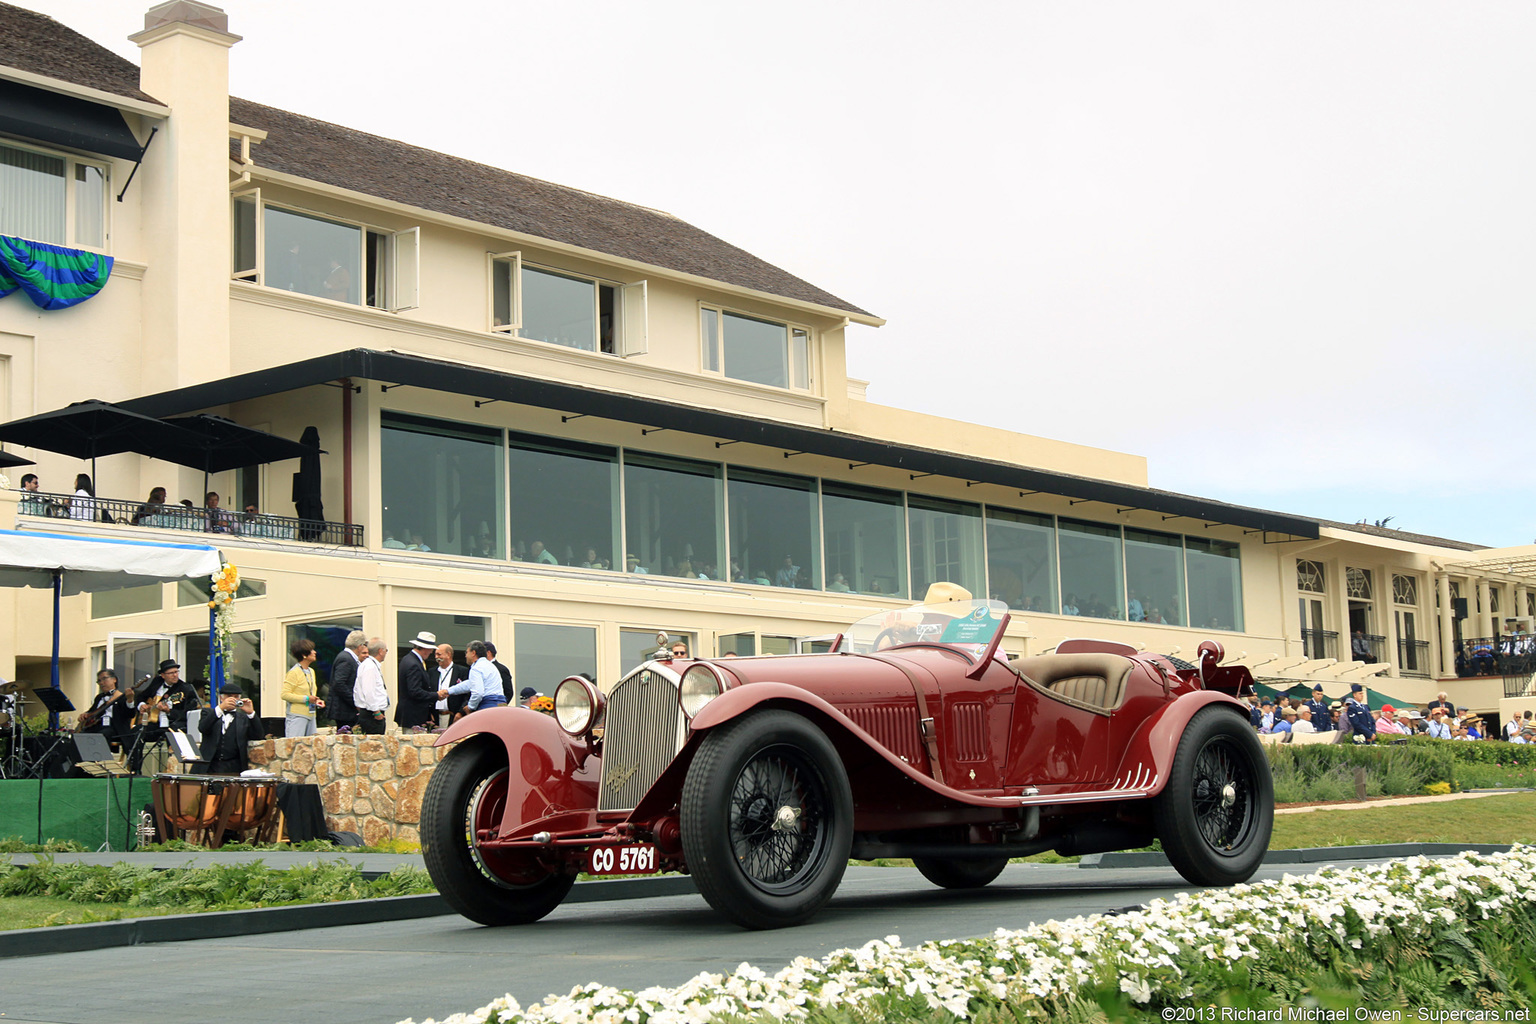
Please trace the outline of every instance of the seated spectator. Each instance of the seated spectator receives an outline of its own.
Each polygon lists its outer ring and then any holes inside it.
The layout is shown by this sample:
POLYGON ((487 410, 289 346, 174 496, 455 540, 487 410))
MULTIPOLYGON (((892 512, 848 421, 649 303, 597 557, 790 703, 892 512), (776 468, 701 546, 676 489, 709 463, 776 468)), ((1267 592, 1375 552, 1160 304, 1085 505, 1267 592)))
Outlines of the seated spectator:
POLYGON ((1430 738, 1445 739, 1452 739, 1452 730, 1446 720, 1446 712, 1440 708, 1433 708, 1430 713, 1430 720, 1426 733, 1430 738))
POLYGON ((69 501, 69 517, 73 519, 91 521, 96 518, 96 504, 94 498, 94 487, 90 475, 81 473, 77 475, 74 495, 69 501))
POLYGON ((590 547, 586 551, 583 562, 581 563, 582 567, 592 569, 608 569, 609 565, 608 561, 599 557, 595 549, 590 547))
POLYGON ((425 542, 423 536, 420 532, 413 531, 410 536, 411 542, 406 549, 416 551, 429 552, 432 550, 425 542))
POLYGON ((39 495, 40 487, 39 477, 33 473, 22 475, 20 488, 21 494, 18 510, 19 514, 39 516, 55 516, 59 514, 58 507, 50 500, 39 495))
POLYGON ((1062 615, 1078 616, 1080 613, 1075 594, 1069 594, 1063 603, 1062 608, 1062 615))
POLYGON ((775 585, 788 588, 800 587, 801 567, 795 564, 792 555, 786 555, 781 566, 775 576, 775 585))
POLYGON ((1291 726, 1291 733, 1296 734, 1313 734, 1318 731, 1312 722, 1312 710, 1307 704, 1301 704, 1294 713, 1296 717, 1291 726))
POLYGON ((1471 715, 1462 719, 1461 724, 1466 731, 1469 738, 1479 740, 1483 738, 1483 734, 1480 727, 1482 721, 1479 715, 1471 715))
POLYGON ((163 515, 168 491, 163 487, 153 487, 146 502, 139 506, 131 520, 134 525, 143 525, 146 519, 163 515))
MULTIPOLYGON (((773 585, 765 568, 759 568, 752 577, 750 582, 759 585, 773 585)), ((872 592, 879 593, 878 581, 875 582, 872 592)))
POLYGON ((380 547, 388 549, 404 549, 408 546, 402 541, 397 539, 392 532, 386 529, 384 539, 380 547))
POLYGON ((548 551, 542 541, 534 539, 529 548, 529 561, 543 564, 558 565, 559 561, 554 554, 548 551))
POLYGON ((639 565, 638 555, 630 554, 626 556, 626 565, 625 572, 633 574, 649 574, 649 569, 639 565))
POLYGON ((847 583, 844 575, 840 573, 836 573, 826 589, 830 592, 843 593, 847 593, 851 589, 847 583))
POLYGON ((1287 708, 1279 713, 1280 717, 1273 725, 1271 732, 1275 734, 1287 734, 1291 733, 1298 717, 1295 709, 1287 708))
POLYGON ((220 508, 221 499, 219 493, 210 491, 205 496, 205 506, 207 517, 207 531, 217 533, 233 533, 233 523, 228 513, 220 508))
POLYGON ((1352 660, 1368 664, 1375 664, 1378 660, 1373 653, 1369 642, 1361 629, 1356 629, 1353 633, 1351 644, 1352 660))
POLYGON ((1377 732, 1398 735, 1403 733, 1396 720, 1396 710, 1391 704, 1383 704, 1376 722, 1377 732))

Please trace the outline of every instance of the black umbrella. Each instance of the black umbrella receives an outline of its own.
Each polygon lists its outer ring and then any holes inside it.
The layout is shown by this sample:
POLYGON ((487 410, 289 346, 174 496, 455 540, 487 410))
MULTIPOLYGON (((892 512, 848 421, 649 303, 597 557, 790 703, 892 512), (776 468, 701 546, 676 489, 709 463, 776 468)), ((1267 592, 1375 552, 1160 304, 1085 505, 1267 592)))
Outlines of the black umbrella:
POLYGON ((6 452, 0 451, 0 469, 17 467, 27 465, 35 465, 34 462, 6 452))
POLYGON ((239 424, 224 417, 203 414, 169 419, 163 422, 184 428, 199 439, 182 449, 168 451, 156 457, 181 465, 204 469, 204 493, 207 493, 208 474, 239 468, 304 457, 313 453, 325 454, 310 446, 239 424))
POLYGON ((0 441, 91 460, 93 483, 96 475, 95 459, 100 456, 131 452, 159 458, 166 452, 196 442, 196 436, 180 427, 97 400, 75 402, 62 409, 0 424, 0 441))
POLYGON ((308 521, 300 528, 301 539, 312 540, 320 535, 324 518, 321 490, 320 453, 318 428, 309 425, 303 432, 300 443, 310 449, 301 459, 299 471, 293 475, 292 497, 298 518, 308 521))

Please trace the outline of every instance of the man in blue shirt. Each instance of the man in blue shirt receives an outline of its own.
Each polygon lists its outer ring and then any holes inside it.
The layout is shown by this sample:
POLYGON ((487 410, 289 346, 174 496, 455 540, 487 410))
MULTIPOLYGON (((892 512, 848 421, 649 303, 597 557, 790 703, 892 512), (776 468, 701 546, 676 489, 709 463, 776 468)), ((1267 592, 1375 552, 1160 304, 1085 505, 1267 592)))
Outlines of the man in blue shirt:
POLYGON ((466 659, 469 665, 469 674, 467 679, 450 687, 447 694, 469 693, 469 697, 465 712, 472 712, 483 707, 503 706, 506 702, 499 673, 495 670, 493 662, 487 656, 487 643, 482 640, 471 641, 466 650, 466 659))
POLYGON ((1333 726, 1329 712, 1329 708, 1324 698, 1323 688, 1320 684, 1314 686, 1312 692, 1312 699, 1304 704, 1311 710, 1311 721, 1317 731, 1333 731, 1333 726))

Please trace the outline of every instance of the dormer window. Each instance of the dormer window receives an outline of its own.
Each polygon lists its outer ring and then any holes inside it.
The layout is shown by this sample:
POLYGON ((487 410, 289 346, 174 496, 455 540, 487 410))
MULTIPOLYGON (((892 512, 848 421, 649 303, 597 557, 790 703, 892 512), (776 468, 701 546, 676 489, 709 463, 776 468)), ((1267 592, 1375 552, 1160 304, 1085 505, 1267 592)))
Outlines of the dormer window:
POLYGON ((793 390, 809 390, 811 386, 811 333, 809 328, 749 315, 711 306, 701 306, 702 369, 707 373, 715 373, 733 379, 793 390))
POLYGON ((520 253, 504 253, 491 256, 491 331, 593 353, 627 356, 643 354, 646 350, 647 310, 647 283, 643 281, 625 285, 523 262, 520 253))

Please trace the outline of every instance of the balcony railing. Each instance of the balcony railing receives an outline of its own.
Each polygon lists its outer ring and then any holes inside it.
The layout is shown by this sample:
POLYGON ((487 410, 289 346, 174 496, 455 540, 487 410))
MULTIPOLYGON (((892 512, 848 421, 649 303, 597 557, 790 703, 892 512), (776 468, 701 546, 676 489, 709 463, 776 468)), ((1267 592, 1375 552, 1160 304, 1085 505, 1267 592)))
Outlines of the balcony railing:
POLYGON ((1433 670, 1430 660, 1430 646, 1429 641, 1402 639, 1398 640, 1398 669, 1401 676, 1428 678, 1432 676, 1433 670))
POLYGON ((363 542, 363 525, 302 519, 218 508, 213 509, 177 504, 152 505, 139 501, 104 498, 81 498, 71 495, 25 492, 18 505, 19 515, 116 523, 146 528, 188 531, 249 538, 295 541, 335 546, 361 546, 363 542))
POLYGON ((1310 658, 1319 660, 1329 658, 1338 659, 1338 633, 1334 631, 1302 629, 1303 652, 1310 658))
POLYGON ((1352 661, 1374 664, 1381 664, 1386 659, 1386 638, 1382 635, 1363 634, 1351 635, 1350 645, 1350 657, 1352 661))

